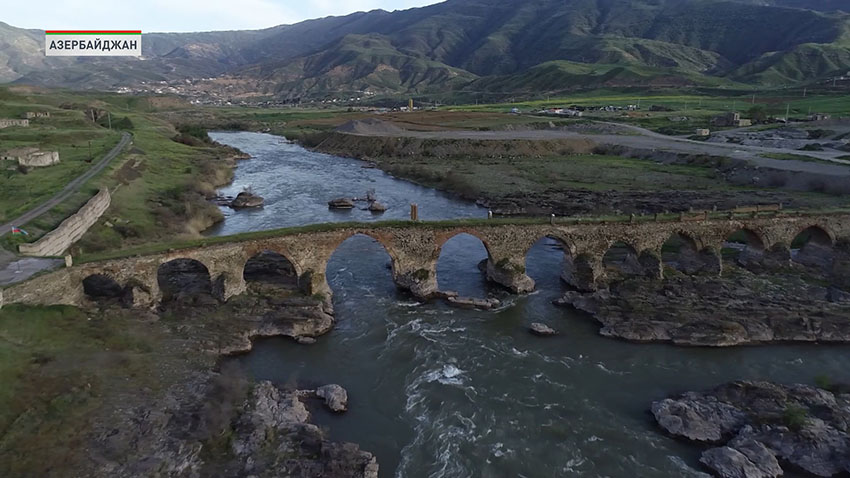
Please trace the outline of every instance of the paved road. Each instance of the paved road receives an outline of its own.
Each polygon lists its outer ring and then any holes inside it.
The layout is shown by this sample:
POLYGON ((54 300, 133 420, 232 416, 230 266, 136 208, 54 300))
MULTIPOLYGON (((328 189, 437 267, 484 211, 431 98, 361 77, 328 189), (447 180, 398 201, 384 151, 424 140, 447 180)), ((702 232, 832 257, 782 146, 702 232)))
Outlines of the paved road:
POLYGON ((50 199, 29 211, 12 221, 6 224, 0 225, 0 237, 11 232, 11 228, 21 226, 45 213, 78 191, 83 184, 104 169, 130 142, 132 138, 130 134, 125 132, 118 144, 97 163, 87 171, 70 182, 59 192, 50 199))
POLYGON ((625 128, 636 134, 592 134, 563 130, 472 131, 466 130, 432 131, 409 131, 388 134, 384 132, 368 133, 346 133, 367 136, 402 136, 435 139, 507 140, 512 139, 539 140, 584 139, 603 144, 619 145, 630 148, 654 150, 688 154, 698 154, 728 157, 745 160, 757 166, 781 170, 850 177, 850 161, 838 159, 833 156, 844 153, 811 152, 731 144, 703 142, 659 134, 636 126, 617 123, 603 123, 625 128), (766 153, 790 153, 803 156, 809 156, 820 161, 781 160, 762 157, 766 153))

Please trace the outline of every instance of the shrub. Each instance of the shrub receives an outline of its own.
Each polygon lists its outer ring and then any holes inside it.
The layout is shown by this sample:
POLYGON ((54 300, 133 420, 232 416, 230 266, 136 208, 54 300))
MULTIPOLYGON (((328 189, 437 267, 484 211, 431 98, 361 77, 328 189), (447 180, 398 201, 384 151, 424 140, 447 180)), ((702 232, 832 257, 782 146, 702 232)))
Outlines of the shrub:
POLYGON ((792 430, 797 431, 801 429, 806 423, 808 418, 806 409, 798 405, 788 405, 783 412, 782 421, 785 426, 792 430))

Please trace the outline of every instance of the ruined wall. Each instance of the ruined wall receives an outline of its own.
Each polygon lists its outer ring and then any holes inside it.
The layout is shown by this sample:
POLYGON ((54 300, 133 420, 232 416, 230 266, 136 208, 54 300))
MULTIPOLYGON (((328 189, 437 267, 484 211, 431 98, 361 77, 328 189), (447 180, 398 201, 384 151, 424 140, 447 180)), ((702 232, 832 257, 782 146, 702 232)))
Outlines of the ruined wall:
POLYGON ((25 119, 18 119, 0 118, 0 128, 3 128, 15 126, 21 126, 25 127, 29 126, 29 120, 25 119))
POLYGON ((79 211, 62 222, 57 228, 50 232, 34 243, 20 245, 19 250, 22 254, 32 256, 55 256, 60 255, 84 235, 109 207, 111 199, 108 189, 103 188, 88 201, 79 211))
POLYGON ((60 160, 58 152, 54 151, 37 151, 24 156, 20 156, 17 158, 20 165, 28 167, 44 167, 53 165, 59 163, 60 160))

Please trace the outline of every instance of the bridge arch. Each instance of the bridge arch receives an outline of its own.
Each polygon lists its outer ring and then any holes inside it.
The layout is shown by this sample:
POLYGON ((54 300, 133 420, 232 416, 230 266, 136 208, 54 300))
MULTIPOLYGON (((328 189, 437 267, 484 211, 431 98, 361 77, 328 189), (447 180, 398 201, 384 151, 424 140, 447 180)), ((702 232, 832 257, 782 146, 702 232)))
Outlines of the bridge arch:
POLYGON ((83 278, 82 283, 84 295, 88 298, 96 301, 100 300, 118 298, 123 295, 124 289, 111 275, 102 273, 95 273, 83 278))
POLYGON ((734 261, 741 266, 751 268, 759 266, 765 254, 767 242, 764 235, 750 228, 743 227, 731 232, 725 236, 721 252, 723 258, 734 261))
POLYGON ((526 272, 534 281, 551 282, 547 276, 551 272, 557 271, 555 275, 557 281, 564 281, 565 269, 573 267, 575 246, 571 245, 563 238, 556 234, 547 234, 534 241, 523 253, 525 261, 526 272))
POLYGON ((798 263, 810 266, 822 268, 829 268, 835 257, 835 240, 833 235, 826 229, 818 225, 812 225, 799 230, 790 242, 791 246, 791 250, 792 260, 798 263))
POLYGON ((642 270, 637 249, 632 245, 622 240, 618 240, 610 244, 602 257, 602 264, 605 270, 607 276, 612 278, 642 275, 642 270))
POLYGON ((442 254, 442 250, 445 244, 459 236, 470 236, 478 240, 483 246, 487 253, 488 257, 492 257, 490 244, 486 236, 473 229, 465 229, 454 230, 446 234, 441 234, 437 237, 435 254, 437 258, 442 254))
POLYGON ((242 269, 242 277, 248 287, 257 288, 271 287, 277 289, 297 289, 299 274, 295 263, 284 254, 278 252, 279 248, 268 248, 255 253, 248 258, 242 269))
POLYGON ((670 234, 661 247, 661 257, 663 265, 687 274, 693 274, 702 270, 704 265, 700 253, 701 248, 699 243, 692 234, 686 231, 678 230, 670 234))
POLYGON ((162 295, 162 301, 192 299, 202 296, 212 295, 212 279, 209 268, 203 263, 195 259, 187 258, 177 258, 161 263, 157 269, 157 282, 162 295))
POLYGON ((381 296, 386 294, 381 291, 391 292, 395 290, 394 277, 394 264, 388 248, 371 234, 354 233, 345 237, 334 249, 325 264, 325 268, 322 272, 326 278, 328 288, 334 292, 334 297, 344 298, 346 294, 355 294, 362 295, 365 289, 368 295, 381 296))
POLYGON ((436 263, 436 278, 439 289, 454 291, 466 296, 481 296, 487 294, 487 283, 486 270, 488 263, 492 258, 487 242, 478 235, 464 230, 455 232, 437 240, 437 250, 439 251, 436 263))

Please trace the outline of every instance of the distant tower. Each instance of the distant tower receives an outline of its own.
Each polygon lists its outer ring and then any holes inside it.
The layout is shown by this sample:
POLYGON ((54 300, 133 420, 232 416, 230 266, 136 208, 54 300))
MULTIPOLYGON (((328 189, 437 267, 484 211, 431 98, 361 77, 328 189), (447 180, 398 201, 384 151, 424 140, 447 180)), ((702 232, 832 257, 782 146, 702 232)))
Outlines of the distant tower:
POLYGON ((413 111, 414 107, 414 102, 412 98, 409 99, 408 109, 409 111, 413 111))

